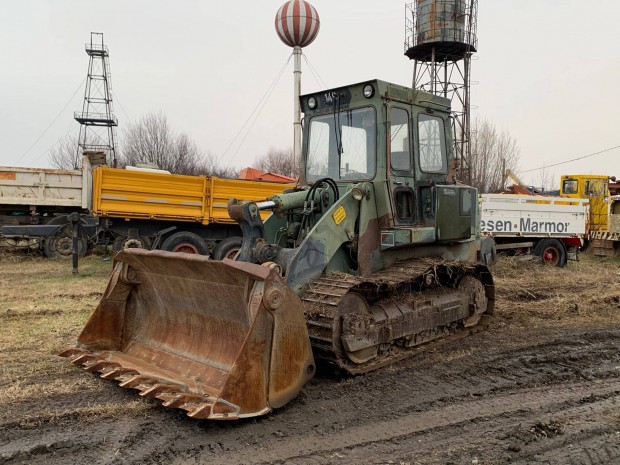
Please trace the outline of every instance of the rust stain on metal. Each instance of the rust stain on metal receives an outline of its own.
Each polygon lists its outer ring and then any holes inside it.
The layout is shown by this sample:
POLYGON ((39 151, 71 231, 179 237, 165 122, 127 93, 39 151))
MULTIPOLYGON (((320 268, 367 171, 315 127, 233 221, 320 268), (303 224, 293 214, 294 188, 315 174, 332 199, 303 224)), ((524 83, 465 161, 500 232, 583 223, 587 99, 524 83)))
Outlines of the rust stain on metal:
POLYGON ((380 237, 379 220, 373 218, 368 221, 365 232, 364 230, 360 235, 359 242, 359 254, 358 252, 360 274, 363 276, 368 276, 372 273, 371 254, 380 247, 380 237))
POLYGON ((16 172, 0 171, 0 180, 6 180, 15 181, 16 179, 16 172))

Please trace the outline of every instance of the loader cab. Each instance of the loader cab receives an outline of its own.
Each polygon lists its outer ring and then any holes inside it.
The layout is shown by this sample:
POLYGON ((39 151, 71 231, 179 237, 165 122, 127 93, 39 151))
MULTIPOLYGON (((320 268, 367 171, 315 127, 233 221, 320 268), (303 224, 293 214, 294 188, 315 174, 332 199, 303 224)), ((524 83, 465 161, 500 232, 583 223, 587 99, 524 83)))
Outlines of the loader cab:
POLYGON ((449 99, 378 80, 374 80, 345 87, 302 96, 301 103, 305 116, 304 121, 303 180, 309 184, 325 177, 333 178, 344 192, 352 182, 372 184, 383 249, 407 245, 469 240, 476 232, 476 190, 465 186, 457 186, 452 178, 454 163, 449 99))

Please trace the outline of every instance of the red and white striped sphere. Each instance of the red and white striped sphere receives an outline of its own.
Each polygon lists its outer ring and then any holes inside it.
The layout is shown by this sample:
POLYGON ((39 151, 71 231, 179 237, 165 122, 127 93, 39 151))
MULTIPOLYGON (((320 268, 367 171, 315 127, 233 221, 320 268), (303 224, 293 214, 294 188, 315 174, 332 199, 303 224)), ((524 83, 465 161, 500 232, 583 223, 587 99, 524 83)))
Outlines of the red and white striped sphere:
POLYGON ((287 45, 291 47, 304 47, 313 42, 317 35, 320 27, 320 22, 318 14, 315 8, 309 3, 303 0, 291 0, 283 4, 278 11, 275 18, 275 23, 276 31, 281 40, 287 45))

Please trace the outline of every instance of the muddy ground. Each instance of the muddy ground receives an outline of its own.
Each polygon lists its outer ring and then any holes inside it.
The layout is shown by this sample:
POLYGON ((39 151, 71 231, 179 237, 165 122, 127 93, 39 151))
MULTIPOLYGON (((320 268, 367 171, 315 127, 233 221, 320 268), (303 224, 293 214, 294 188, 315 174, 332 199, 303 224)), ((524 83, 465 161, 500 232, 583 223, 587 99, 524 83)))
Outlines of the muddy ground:
POLYGON ((620 261, 587 258, 562 270, 544 267, 526 260, 502 259, 494 271, 498 289, 498 308, 490 330, 442 345, 410 359, 360 377, 339 377, 324 369, 303 389, 299 399, 263 418, 226 423, 190 420, 180 411, 165 410, 158 401, 139 398, 136 393, 82 371, 53 354, 64 344, 71 344, 106 283, 109 265, 95 258, 85 262, 81 278, 65 277, 70 267, 37 260, 29 262, 4 262, 0 283, 0 397, 0 464, 260 464, 264 463, 291 464, 620 464, 620 261), (46 291, 38 291, 37 278, 46 280, 46 291))

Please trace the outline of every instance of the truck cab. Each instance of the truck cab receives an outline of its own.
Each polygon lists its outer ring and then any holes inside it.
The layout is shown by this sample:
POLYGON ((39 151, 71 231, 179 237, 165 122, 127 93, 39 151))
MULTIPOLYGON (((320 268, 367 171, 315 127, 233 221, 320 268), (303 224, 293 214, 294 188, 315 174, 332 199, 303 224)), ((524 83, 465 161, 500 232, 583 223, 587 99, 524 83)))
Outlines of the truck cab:
POLYGON ((590 202, 590 219, 589 230, 606 230, 609 225, 609 176, 601 175, 562 175, 560 183, 560 195, 573 198, 587 198, 590 202))

